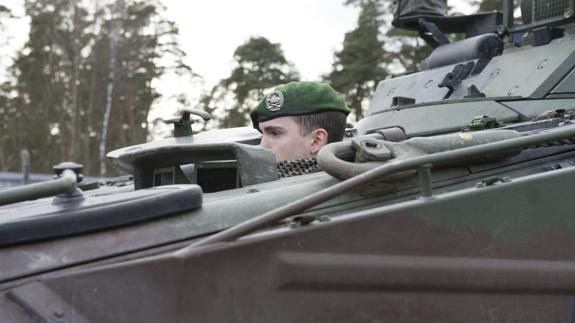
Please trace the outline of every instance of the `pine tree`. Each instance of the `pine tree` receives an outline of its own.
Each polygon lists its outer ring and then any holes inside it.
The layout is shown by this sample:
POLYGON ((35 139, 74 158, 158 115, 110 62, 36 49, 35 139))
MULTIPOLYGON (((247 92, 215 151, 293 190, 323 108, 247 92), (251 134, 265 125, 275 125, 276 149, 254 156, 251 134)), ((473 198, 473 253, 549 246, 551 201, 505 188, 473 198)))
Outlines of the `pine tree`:
MULTIPOLYGON (((0 84, 0 171, 7 171, 15 162, 15 160, 11 160, 14 154, 10 154, 10 152, 19 149, 14 147, 10 141, 10 134, 14 131, 12 123, 13 115, 16 112, 12 109, 9 94, 12 85, 8 82, 4 82, 3 84, 0 84)), ((6 21, 7 20, 14 17, 13 16, 10 9, 0 4, 0 38, 4 40, 6 39, 5 35, 6 21)), ((0 40, 0 47, 6 44, 0 40)), ((4 58, 0 57, 0 61, 4 58)))
POLYGON ((63 0, 55 1, 41 0, 37 1, 26 1, 25 6, 26 14, 31 18, 29 38, 23 49, 19 53, 13 66, 16 76, 15 90, 19 93, 13 103, 16 112, 12 121, 20 131, 11 134, 11 141, 30 151, 33 169, 45 172, 49 171, 51 165, 57 160, 67 159, 70 135, 67 127, 70 123, 71 112, 68 99, 70 80, 70 67, 73 63, 68 59, 66 46, 70 43, 67 37, 70 36, 66 19, 70 1, 63 0))
POLYGON ((158 96, 152 85, 152 81, 171 69, 191 71, 182 61, 184 54, 178 47, 177 30, 174 24, 163 17, 163 6, 156 0, 122 1, 26 0, 26 14, 31 20, 29 40, 19 53, 13 67, 16 82, 10 90, 18 95, 9 101, 11 130, 8 139, 3 143, 20 149, 5 154, 4 159, 12 161, 22 147, 30 150, 33 172, 48 172, 53 164, 69 159, 82 163, 86 174, 111 174, 105 167, 105 156, 99 153, 99 147, 103 144, 104 152, 118 147, 144 142, 148 137, 147 117, 153 102, 158 96), (109 125, 105 127, 104 116, 107 109, 109 114, 109 125), (116 3, 125 3, 125 10, 117 10, 116 3))
POLYGON ((266 37, 252 37, 245 43, 239 46, 234 52, 234 66, 229 77, 224 79, 213 89, 209 98, 203 98, 204 106, 208 107, 212 104, 223 104, 228 109, 219 109, 222 116, 215 116, 219 122, 219 127, 225 128, 230 127, 245 126, 248 122, 248 113, 263 96, 265 90, 292 81, 300 79, 298 73, 293 66, 285 57, 280 44, 270 42, 266 37))
POLYGON ((383 79, 388 73, 385 67, 390 58, 384 50, 384 43, 380 38, 380 32, 383 22, 380 17, 382 8, 379 2, 375 0, 367 0, 363 1, 348 1, 349 4, 357 4, 361 7, 356 29, 345 34, 342 50, 335 53, 335 60, 332 71, 323 78, 337 90, 345 94, 349 106, 358 121, 363 115, 363 108, 368 99, 372 96, 378 81, 383 79))

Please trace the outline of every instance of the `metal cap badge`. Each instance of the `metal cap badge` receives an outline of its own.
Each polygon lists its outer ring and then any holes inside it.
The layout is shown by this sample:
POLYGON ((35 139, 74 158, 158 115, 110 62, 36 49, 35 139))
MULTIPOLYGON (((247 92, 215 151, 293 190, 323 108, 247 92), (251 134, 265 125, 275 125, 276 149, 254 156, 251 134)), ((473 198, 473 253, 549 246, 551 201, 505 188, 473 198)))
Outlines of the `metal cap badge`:
POLYGON ((280 110, 283 105, 284 101, 284 96, 282 92, 277 90, 275 90, 267 96, 266 101, 266 109, 269 111, 274 112, 280 110))

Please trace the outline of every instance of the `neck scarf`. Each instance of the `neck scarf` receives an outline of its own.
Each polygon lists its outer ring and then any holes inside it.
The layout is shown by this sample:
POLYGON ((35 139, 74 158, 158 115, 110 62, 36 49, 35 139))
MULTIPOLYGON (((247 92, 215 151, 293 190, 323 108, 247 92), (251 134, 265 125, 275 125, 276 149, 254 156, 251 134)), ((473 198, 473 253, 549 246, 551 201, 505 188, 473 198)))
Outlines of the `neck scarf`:
POLYGON ((307 159, 286 160, 278 162, 277 165, 278 172, 281 178, 301 175, 313 173, 321 171, 319 167, 315 158, 305 158, 307 159))

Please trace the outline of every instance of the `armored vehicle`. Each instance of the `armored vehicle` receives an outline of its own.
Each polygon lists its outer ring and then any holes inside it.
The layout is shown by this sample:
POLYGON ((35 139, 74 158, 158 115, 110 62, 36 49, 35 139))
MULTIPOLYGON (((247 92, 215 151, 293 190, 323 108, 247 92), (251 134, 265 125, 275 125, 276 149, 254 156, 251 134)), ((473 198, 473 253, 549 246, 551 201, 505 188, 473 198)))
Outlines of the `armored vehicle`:
POLYGON ((55 167, 58 179, 0 191, 0 322, 518 322, 573 322, 575 315, 575 198, 572 190, 575 180, 575 0, 522 0, 518 10, 512 1, 503 1, 503 11, 461 16, 445 16, 446 4, 440 1, 399 1, 394 25, 415 30, 434 48, 420 71, 380 81, 365 118, 347 133, 346 140, 323 147, 317 158, 323 172, 279 179, 273 154, 259 147, 260 133, 248 127, 193 134, 190 128, 194 114, 207 118, 205 114, 189 109, 174 121, 175 137, 109 152, 110 163, 131 175, 98 182, 78 183, 82 173, 78 164, 64 163, 55 167), (453 41, 449 34, 463 34, 462 40, 453 41))

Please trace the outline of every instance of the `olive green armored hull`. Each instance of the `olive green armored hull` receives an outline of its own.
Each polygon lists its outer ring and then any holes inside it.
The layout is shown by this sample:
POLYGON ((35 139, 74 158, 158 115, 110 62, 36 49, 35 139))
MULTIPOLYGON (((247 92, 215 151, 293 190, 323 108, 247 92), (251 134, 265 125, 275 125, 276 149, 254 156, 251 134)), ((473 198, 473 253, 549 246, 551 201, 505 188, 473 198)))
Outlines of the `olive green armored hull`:
POLYGON ((247 127, 191 135, 191 129, 178 129, 179 137, 119 149, 108 154, 111 164, 130 175, 78 184, 79 166, 69 162, 58 165, 59 179, 0 191, 0 322, 42 322, 572 322, 575 311, 575 200, 572 189, 575 179, 575 1, 531 1, 522 3, 525 24, 512 21, 512 3, 505 1, 504 13, 485 13, 464 17, 442 17, 443 6, 427 11, 403 1, 394 24, 411 29, 423 28, 436 47, 420 71, 379 82, 366 117, 346 133, 345 141, 324 146, 317 158, 322 172, 280 179, 272 152, 259 147, 260 133, 247 127), (438 31, 465 33, 465 40, 444 43, 438 31), (557 15, 543 11, 552 4, 557 15))

